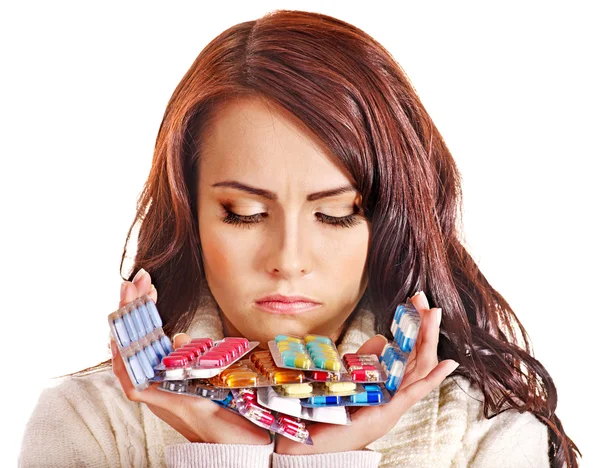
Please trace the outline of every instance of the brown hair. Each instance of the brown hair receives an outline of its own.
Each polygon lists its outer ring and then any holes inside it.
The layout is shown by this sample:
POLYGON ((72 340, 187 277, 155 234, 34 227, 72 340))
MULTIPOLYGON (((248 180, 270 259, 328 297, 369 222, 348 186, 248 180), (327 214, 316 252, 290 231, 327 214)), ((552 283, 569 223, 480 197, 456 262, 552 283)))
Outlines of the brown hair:
POLYGON ((424 290, 432 306, 444 308, 438 351, 439 359, 455 359, 460 365, 458 371, 483 391, 485 416, 489 418, 508 409, 532 412, 550 428, 549 456, 553 467, 577 467, 576 446, 565 433, 555 412, 557 401, 556 387, 545 368, 534 358, 527 334, 507 302, 488 282, 460 240, 461 191, 459 174, 450 152, 400 66, 383 46, 358 28, 329 16, 310 12, 278 10, 255 21, 242 22, 226 30, 208 44, 179 83, 168 104, 157 137, 151 172, 138 202, 136 218, 129 231, 123 257, 134 226, 140 222, 135 264, 129 279, 143 266, 151 275, 160 294, 158 303, 168 335, 185 330, 201 302, 201 286, 206 287, 201 257, 195 193, 202 132, 209 126, 217 104, 242 96, 263 98, 296 116, 319 137, 352 177, 362 196, 363 209, 372 227, 368 261, 369 285, 364 298, 376 315, 378 332, 388 334, 395 305, 417 290, 424 290))

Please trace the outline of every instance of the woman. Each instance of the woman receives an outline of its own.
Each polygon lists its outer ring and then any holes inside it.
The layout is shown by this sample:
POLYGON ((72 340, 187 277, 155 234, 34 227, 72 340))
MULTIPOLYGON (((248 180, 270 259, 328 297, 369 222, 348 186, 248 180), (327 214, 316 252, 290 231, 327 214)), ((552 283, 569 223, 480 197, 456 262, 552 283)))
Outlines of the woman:
POLYGON ((388 336, 394 307, 409 296, 423 317, 419 339, 400 390, 388 406, 361 409, 352 415, 352 426, 310 425, 313 447, 271 437, 267 432, 205 400, 166 394, 152 387, 140 393, 132 388, 113 343, 112 368, 75 378, 43 393, 27 429, 21 457, 21 465, 180 466, 562 466, 577 467, 576 450, 555 414, 556 389, 544 367, 532 357, 525 331, 504 298, 492 288, 460 242, 457 213, 460 205, 459 176, 452 157, 401 68, 380 44, 352 25, 321 14, 279 10, 256 21, 241 23, 220 34, 202 51, 173 94, 159 130, 152 168, 138 207, 139 234, 134 273, 122 285, 120 306, 145 293, 156 299, 168 335, 184 331, 193 336, 242 336, 265 343, 277 334, 323 333, 335 339, 341 352, 380 352, 388 336))

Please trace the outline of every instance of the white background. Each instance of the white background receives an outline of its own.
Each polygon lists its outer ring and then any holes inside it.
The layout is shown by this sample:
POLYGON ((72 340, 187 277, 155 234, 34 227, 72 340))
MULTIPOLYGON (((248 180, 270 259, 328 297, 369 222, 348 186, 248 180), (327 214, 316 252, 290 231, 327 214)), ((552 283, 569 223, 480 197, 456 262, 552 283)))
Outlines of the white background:
POLYGON ((362 28, 389 49, 407 73, 458 163, 464 182, 464 223, 468 245, 488 279, 510 302, 528 331, 537 357, 551 373, 559 390, 558 414, 569 434, 584 453, 584 466, 594 466, 598 417, 592 345, 598 329, 598 178, 598 21, 590 2, 496 2, 424 2, 388 3, 373 1, 356 4, 341 2, 325 7, 307 0, 270 2, 219 2, 217 6, 203 6, 204 2, 120 2, 24 3, 0 9, 1 84, 0 89, 1 158, 0 193, 2 220, 1 293, 5 359, 2 466, 16 465, 22 432, 42 387, 50 383, 49 378, 88 367, 108 357, 106 315, 118 307, 119 261, 136 202, 149 169, 156 135, 167 101, 181 78, 205 45, 224 29, 277 8, 302 9, 330 14, 362 28), (33 377, 11 381, 20 374, 33 377))

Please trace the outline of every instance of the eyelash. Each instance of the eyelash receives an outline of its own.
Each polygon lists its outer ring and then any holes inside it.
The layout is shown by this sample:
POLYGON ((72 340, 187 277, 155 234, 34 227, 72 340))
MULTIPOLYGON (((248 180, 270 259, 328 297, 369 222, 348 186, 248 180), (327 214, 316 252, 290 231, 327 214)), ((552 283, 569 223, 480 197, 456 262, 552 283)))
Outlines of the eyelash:
MULTIPOLYGON (((249 216, 242 216, 232 212, 222 205, 226 213, 225 219, 223 217, 223 222, 234 225, 244 227, 251 227, 251 225, 261 223, 266 216, 266 214, 260 213, 249 216)), ((342 217, 333 217, 321 213, 317 213, 317 217, 321 223, 329 225, 335 228, 349 228, 359 223, 359 217, 356 210, 354 214, 342 217)))

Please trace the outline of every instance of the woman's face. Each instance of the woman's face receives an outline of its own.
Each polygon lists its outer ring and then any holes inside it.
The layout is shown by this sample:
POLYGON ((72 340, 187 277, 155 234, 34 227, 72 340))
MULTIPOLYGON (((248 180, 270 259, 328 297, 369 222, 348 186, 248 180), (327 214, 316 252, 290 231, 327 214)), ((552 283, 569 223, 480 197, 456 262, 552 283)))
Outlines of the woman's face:
POLYGON ((314 333, 338 338, 344 323, 363 295, 367 281, 365 270, 369 242, 370 226, 359 210, 360 197, 346 174, 335 165, 318 139, 294 117, 267 105, 260 98, 230 101, 218 109, 212 125, 203 135, 198 180, 198 217, 202 256, 209 288, 221 310, 226 334, 260 341, 264 345, 278 334, 304 335, 314 333))

